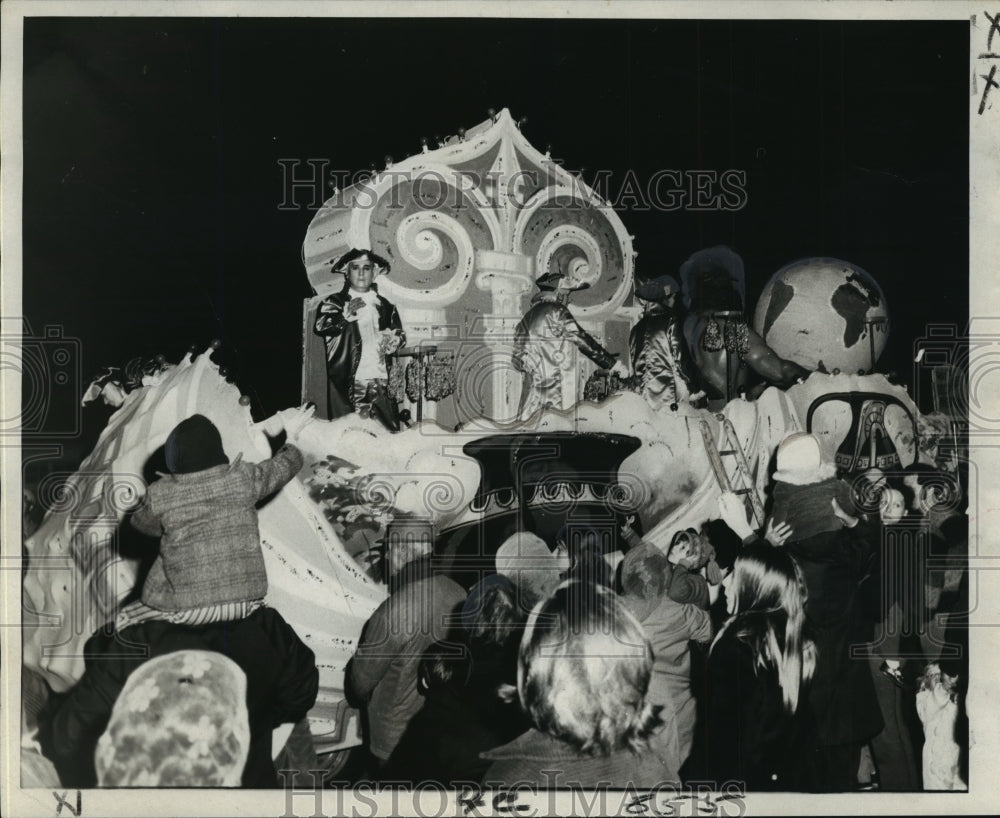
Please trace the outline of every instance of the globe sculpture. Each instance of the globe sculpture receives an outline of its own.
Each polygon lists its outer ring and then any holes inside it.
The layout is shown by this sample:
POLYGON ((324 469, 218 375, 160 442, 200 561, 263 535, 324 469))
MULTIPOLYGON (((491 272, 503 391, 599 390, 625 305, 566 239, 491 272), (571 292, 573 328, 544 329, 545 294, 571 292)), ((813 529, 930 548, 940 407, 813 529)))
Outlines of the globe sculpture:
POLYGON ((886 344, 889 328, 889 314, 884 294, 875 280, 863 269, 852 263, 832 258, 808 258, 786 265, 771 278, 758 301, 754 316, 754 328, 777 354, 809 369, 838 374, 871 374, 886 344))

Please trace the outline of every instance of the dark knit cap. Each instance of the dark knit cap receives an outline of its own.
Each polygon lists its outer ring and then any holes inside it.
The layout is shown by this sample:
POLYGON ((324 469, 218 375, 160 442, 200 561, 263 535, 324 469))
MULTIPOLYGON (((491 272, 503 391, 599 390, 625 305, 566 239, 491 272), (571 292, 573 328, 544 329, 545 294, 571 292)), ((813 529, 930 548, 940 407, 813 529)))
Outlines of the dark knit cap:
POLYGON ((164 450, 167 467, 174 474, 186 474, 205 470, 219 465, 228 464, 229 461, 223 449, 221 436, 215 425, 203 415, 197 414, 179 423, 170 434, 167 439, 164 450))

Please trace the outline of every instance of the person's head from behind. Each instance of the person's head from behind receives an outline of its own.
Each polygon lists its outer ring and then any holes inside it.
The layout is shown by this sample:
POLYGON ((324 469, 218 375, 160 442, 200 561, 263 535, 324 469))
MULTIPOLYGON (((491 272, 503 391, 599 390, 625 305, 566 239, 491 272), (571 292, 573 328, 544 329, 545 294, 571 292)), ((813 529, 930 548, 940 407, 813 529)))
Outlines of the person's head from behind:
POLYGON ((430 574, 430 564, 433 556, 434 526, 430 521, 403 519, 392 522, 387 526, 385 547, 384 574, 389 587, 392 592, 403 582, 405 577, 430 574))
POLYGON ((167 467, 172 474, 185 474, 198 472, 229 463, 228 458, 225 454, 219 430, 208 418, 200 414, 196 414, 178 423, 169 435, 164 446, 164 454, 167 467))
POLYGON ((239 787, 249 748, 250 734, 246 700, 247 678, 239 666, 222 654, 199 650, 183 650, 150 659, 130 674, 114 706, 107 728, 99 740, 94 758, 100 787, 239 787))
POLYGON ((419 691, 426 697, 460 695, 467 683, 471 672, 471 658, 468 651, 459 643, 450 643, 436 642, 425 650, 418 664, 417 679, 419 691))
POLYGON ((351 288, 358 292, 363 293, 369 291, 379 275, 388 274, 390 267, 389 263, 382 257, 365 248, 357 248, 349 251, 339 258, 333 267, 334 272, 343 272, 351 288))
POLYGON ((667 569, 668 563, 665 555, 657 548, 639 548, 631 548, 625 555, 620 565, 620 582, 622 594, 631 610, 639 621, 645 621, 657 606, 666 589, 667 569))
POLYGON ((565 524, 556 535, 556 548, 554 552, 563 580, 577 580, 613 588, 615 583, 615 572, 604 558, 604 551, 601 532, 588 525, 577 525, 565 524))
POLYGON ((556 557, 545 542, 531 532, 516 532, 500 545, 495 556, 496 572, 509 578, 514 587, 519 608, 527 613, 540 601, 548 596, 560 583, 560 570, 556 557))
POLYGON ((925 463, 915 462, 905 468, 902 475, 900 488, 908 508, 914 513, 929 517, 944 514, 957 510, 962 503, 962 490, 958 479, 950 474, 925 463))
POLYGON ((745 547, 735 561, 732 573, 726 579, 727 610, 732 617, 724 628, 736 628, 736 635, 752 646, 758 662, 776 668, 786 708, 793 713, 797 708, 801 683, 812 676, 815 665, 815 648, 803 635, 807 594, 804 580, 798 565, 786 550, 763 543, 755 543, 745 547))
POLYGON ((518 693, 522 705, 537 729, 567 743, 579 752, 605 756, 622 749, 641 750, 661 722, 656 709, 646 698, 652 670, 653 652, 640 624, 611 591, 594 585, 591 605, 577 605, 573 582, 567 582, 532 611, 521 642, 518 667, 518 693))
POLYGON ((462 609, 462 619, 473 651, 502 651, 518 635, 525 620, 517 603, 516 589, 508 578, 500 574, 491 574, 472 587, 462 609))

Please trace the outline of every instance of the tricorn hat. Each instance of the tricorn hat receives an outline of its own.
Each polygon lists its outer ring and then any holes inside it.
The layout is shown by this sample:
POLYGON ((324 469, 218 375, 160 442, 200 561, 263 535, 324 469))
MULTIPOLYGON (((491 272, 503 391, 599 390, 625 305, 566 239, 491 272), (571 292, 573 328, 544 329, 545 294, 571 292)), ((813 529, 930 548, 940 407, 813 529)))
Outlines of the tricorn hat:
POLYGON ((331 272, 345 272, 348 265, 352 261, 366 255, 381 274, 388 274, 391 269, 390 263, 382 257, 368 249, 362 248, 356 248, 348 251, 334 261, 331 267, 331 272))
MULTIPOLYGON (((555 290, 559 285, 560 280, 566 277, 565 273, 558 271, 554 271, 545 274, 538 278, 535 283, 538 288, 544 290, 555 290)), ((589 283, 580 281, 576 281, 574 286, 567 288, 572 291, 576 291, 589 288, 589 283)))

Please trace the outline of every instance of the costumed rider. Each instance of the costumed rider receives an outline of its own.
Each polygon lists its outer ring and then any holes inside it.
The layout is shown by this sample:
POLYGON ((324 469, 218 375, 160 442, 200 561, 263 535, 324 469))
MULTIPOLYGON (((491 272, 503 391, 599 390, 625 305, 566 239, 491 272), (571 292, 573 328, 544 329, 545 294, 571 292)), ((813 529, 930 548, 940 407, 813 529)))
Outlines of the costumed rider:
POLYGON ((559 409, 569 408, 576 399, 576 349, 600 366, 623 378, 629 377, 628 368, 581 327, 567 306, 570 294, 590 286, 558 270, 544 275, 535 281, 540 291, 534 296, 532 305, 516 327, 513 357, 514 367, 525 375, 517 418, 524 420, 543 407, 559 409))
POLYGON ((697 251, 682 265, 680 271, 685 304, 689 312, 684 321, 684 335, 699 377, 699 388, 706 392, 710 411, 717 411, 740 393, 746 383, 748 367, 770 384, 787 388, 810 374, 809 370, 778 356, 748 324, 744 316, 745 302, 745 278, 742 258, 728 247, 722 245, 697 251))
POLYGON ((680 289, 676 279, 669 275, 664 275, 639 285, 634 292, 643 303, 644 315, 631 330, 629 340, 631 361, 639 392, 655 410, 666 406, 675 411, 683 401, 697 401, 705 395, 693 388, 698 378, 682 335, 682 318, 676 304, 680 289))
POLYGON ((405 343, 405 335, 397 308, 377 292, 376 277, 390 272, 390 265, 386 260, 366 249, 351 249, 332 266, 332 272, 344 272, 346 279, 343 289, 320 303, 313 330, 325 339, 326 345, 331 419, 355 411, 363 417, 374 417, 393 432, 399 430, 398 409, 388 391, 388 370, 392 363, 389 357, 405 343))

